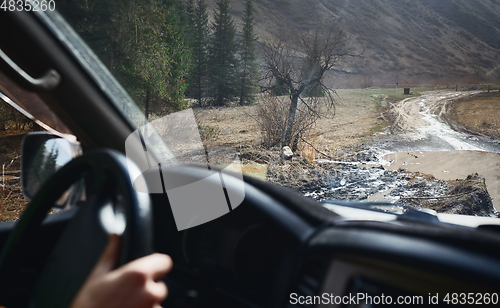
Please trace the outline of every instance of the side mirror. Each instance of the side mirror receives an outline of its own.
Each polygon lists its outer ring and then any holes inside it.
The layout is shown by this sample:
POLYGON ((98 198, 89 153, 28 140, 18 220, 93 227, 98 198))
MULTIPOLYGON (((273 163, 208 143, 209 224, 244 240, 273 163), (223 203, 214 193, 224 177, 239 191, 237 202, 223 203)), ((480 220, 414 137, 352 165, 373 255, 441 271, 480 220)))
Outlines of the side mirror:
POLYGON ((21 173, 23 193, 27 199, 31 200, 36 194, 45 182, 48 179, 60 168, 77 156, 81 155, 82 150, 80 144, 75 141, 74 142, 51 133, 45 132, 33 132, 24 137, 21 151, 22 155, 21 168, 21 173))

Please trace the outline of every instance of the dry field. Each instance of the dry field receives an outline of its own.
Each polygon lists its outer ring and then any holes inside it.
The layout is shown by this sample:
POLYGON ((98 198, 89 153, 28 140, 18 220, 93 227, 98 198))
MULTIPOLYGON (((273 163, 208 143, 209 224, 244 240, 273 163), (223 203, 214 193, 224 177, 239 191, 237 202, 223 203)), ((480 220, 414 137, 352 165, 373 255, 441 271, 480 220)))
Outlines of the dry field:
POLYGON ((500 92, 483 93, 479 96, 473 98, 457 101, 454 106, 452 113, 452 119, 460 124, 468 130, 497 138, 500 138, 500 92))
MULTIPOLYGON (((380 97, 387 98, 382 94, 377 94, 372 90, 339 90, 336 99, 336 111, 333 117, 319 119, 308 133, 306 139, 309 143, 313 144, 315 148, 328 155, 334 157, 341 155, 346 147, 351 147, 372 139, 376 134, 389 124, 380 117, 381 101, 380 97)), ((194 111, 202 133, 206 132, 210 136, 204 140, 211 145, 229 146, 239 148, 259 147, 262 141, 260 129, 258 123, 257 110, 258 106, 253 106, 198 109, 194 111)), ((303 142, 299 145, 300 153, 311 161, 313 158, 326 158, 312 149, 310 145, 303 142)))

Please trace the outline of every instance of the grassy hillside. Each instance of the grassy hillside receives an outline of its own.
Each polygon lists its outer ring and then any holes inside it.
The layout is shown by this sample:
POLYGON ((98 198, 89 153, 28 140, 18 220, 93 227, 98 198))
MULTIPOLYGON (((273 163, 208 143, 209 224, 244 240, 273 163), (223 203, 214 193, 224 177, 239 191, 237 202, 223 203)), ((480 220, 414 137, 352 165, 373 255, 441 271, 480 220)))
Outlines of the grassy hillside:
MULTIPOLYGON (((281 29, 293 26, 302 32, 309 31, 330 18, 339 17, 344 19, 352 45, 360 51, 364 50, 363 58, 348 59, 338 66, 338 70, 333 74, 332 83, 337 86, 384 84, 393 84, 397 81, 401 84, 409 83, 415 84, 441 81, 443 83, 465 82, 472 83, 487 81, 500 82, 500 0, 348 0, 254 0, 257 12, 256 21, 256 30, 261 40, 271 38, 272 34, 281 29)), ((233 14, 238 25, 243 9, 241 1, 233 0, 233 14)), ((209 8, 213 7, 213 0, 209 0, 209 8)))

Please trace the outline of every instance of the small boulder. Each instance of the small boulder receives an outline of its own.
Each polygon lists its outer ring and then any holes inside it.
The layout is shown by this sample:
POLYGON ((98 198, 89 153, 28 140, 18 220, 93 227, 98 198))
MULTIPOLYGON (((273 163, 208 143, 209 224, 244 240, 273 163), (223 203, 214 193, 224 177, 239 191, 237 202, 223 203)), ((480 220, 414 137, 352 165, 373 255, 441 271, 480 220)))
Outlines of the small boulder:
POLYGON ((289 160, 293 157, 293 153, 291 149, 287 146, 285 146, 284 148, 283 146, 282 153, 282 158, 285 160, 289 160))

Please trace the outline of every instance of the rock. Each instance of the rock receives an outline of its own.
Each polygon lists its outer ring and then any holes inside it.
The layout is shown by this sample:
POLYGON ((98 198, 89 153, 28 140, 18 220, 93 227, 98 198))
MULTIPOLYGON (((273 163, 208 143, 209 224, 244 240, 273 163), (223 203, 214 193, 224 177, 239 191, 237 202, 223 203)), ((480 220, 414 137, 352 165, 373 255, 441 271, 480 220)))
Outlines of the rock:
POLYGON ((291 149, 287 146, 285 146, 284 148, 283 146, 282 153, 282 158, 285 160, 289 160, 293 157, 293 153, 291 149))

